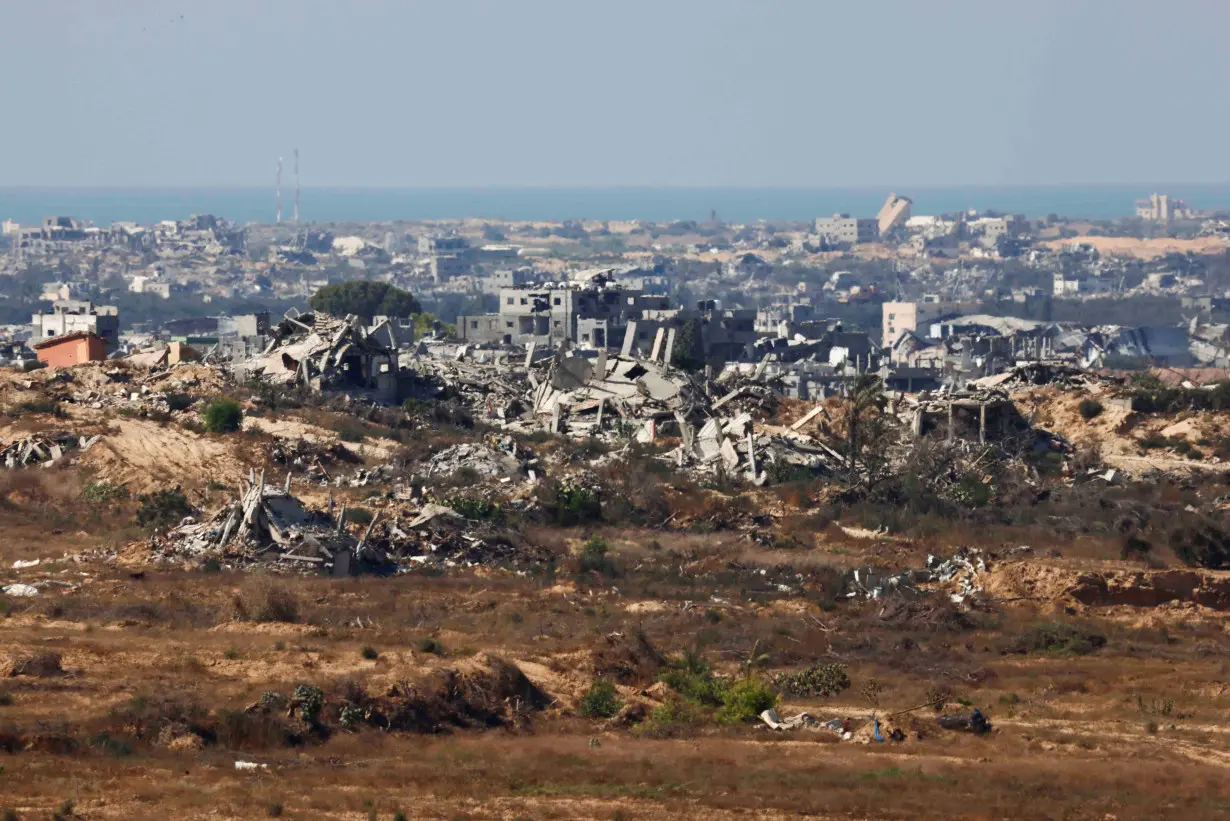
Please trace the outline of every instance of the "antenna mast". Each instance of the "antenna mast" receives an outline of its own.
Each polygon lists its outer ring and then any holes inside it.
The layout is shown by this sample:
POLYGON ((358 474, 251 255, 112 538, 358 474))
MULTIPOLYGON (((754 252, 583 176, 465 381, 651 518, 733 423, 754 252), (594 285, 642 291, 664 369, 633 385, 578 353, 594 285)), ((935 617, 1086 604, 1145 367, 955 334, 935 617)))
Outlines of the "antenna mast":
POLYGON ((294 201, 294 222, 298 223, 300 218, 299 213, 300 186, 299 167, 299 151, 296 147, 294 151, 295 192, 294 201))
POLYGON ((275 186, 276 188, 276 224, 281 224, 282 206, 281 181, 282 171, 282 157, 278 157, 275 186))

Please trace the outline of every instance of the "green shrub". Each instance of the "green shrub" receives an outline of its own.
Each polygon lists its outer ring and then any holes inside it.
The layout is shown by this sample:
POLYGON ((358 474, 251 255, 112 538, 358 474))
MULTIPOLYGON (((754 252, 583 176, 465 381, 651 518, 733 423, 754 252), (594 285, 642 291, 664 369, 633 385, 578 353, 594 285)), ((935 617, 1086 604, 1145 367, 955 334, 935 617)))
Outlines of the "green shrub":
POLYGON ((92 505, 103 506, 129 499, 131 494, 125 485, 106 481, 89 483, 82 489, 82 499, 92 505))
POLYGON ((60 805, 52 814, 52 821, 67 821, 76 817, 75 812, 75 803, 70 799, 66 799, 60 805))
POLYGON ((557 487, 551 504, 554 522, 564 528, 601 520, 601 504, 595 491, 580 487, 568 487, 563 485, 557 487))
POLYGON ((359 707, 352 703, 346 703, 339 709, 339 722, 344 729, 352 731, 358 728, 365 718, 364 711, 359 707))
POLYGON ((831 697, 850 687, 850 680, 845 666, 837 663, 818 664, 796 673, 778 675, 774 682, 780 691, 789 695, 803 697, 831 697))
POLYGON ((356 443, 364 441, 368 435, 367 429, 362 425, 346 421, 338 424, 335 428, 339 438, 343 441, 347 442, 356 443))
POLYGON ((1093 652, 1106 644, 1106 636, 1061 622, 1051 622, 1036 625, 1018 636, 1011 648, 1015 652, 1024 654, 1036 652, 1076 655, 1085 655, 1093 652))
POLYGON ((104 731, 99 733, 92 738, 90 744, 101 752, 116 757, 126 757, 133 754, 133 745, 125 739, 115 737, 104 731))
POLYGON ((345 518, 346 522, 365 526, 369 524, 373 521, 375 514, 370 509, 359 507, 346 507, 345 518))
POLYGON ((761 713, 777 705, 778 695, 767 683, 755 676, 750 676, 735 683, 725 690, 722 704, 717 713, 718 720, 723 723, 740 723, 757 719, 761 713))
POLYGON ((9 416, 16 417, 38 414, 46 414, 61 417, 65 415, 57 399, 39 399, 29 400, 18 403, 9 409, 9 416))
POLYGON ((370 646, 366 646, 362 648, 361 653, 362 658, 369 660, 375 660, 379 658, 379 652, 374 648, 370 646))
POLYGON ((978 508, 986 506, 992 500, 994 492, 991 485, 983 481, 981 477, 976 474, 966 474, 958 483, 952 492, 953 500, 969 508, 978 508))
POLYGON ((448 502, 449 507, 466 519, 488 521, 495 523, 503 522, 506 516, 502 507, 486 499, 474 497, 455 497, 448 502))
POLYGON ((139 508, 137 514, 138 523, 143 527, 149 529, 158 529, 176 526, 184 518, 193 514, 194 510, 182 490, 178 486, 172 489, 165 489, 138 496, 139 508))
POLYGON ((165 393, 164 398, 167 403, 170 410, 175 412, 188 410, 195 402, 195 398, 187 394, 175 393, 165 393))
POLYGON ((727 687, 726 683, 715 676, 708 662, 695 651, 689 651, 671 661, 671 667, 660 674, 659 679, 686 700, 696 705, 707 707, 718 707, 723 704, 727 687))
POLYGON ((579 556, 579 562, 578 566, 581 573, 597 573, 602 575, 611 576, 615 575, 616 569, 609 555, 611 549, 609 543, 603 538, 599 536, 593 536, 583 544, 579 556))
POLYGON ((637 734, 653 738, 663 738, 675 736, 686 730, 703 724, 706 719, 705 713, 699 706, 676 695, 670 695, 663 704, 652 710, 647 721, 635 728, 637 734))
POLYGON ((438 655, 445 655, 445 650, 441 642, 433 638, 427 637, 419 640, 417 646, 420 652, 438 655))
POLYGON ((292 700, 298 711, 299 716, 305 721, 313 724, 318 720, 324 705, 324 695, 321 688, 308 684, 300 684, 294 690, 292 700))
POLYGON ((622 706, 613 683, 608 680, 600 678, 595 680, 580 701, 579 708, 582 715, 588 718, 610 718, 616 715, 622 706))
POLYGON ((239 403, 229 398, 220 397, 213 400, 205 407, 202 415, 204 428, 207 432, 220 434, 234 432, 241 429, 243 417, 243 410, 239 403))
POLYGON ((1088 421, 1097 417, 1103 412, 1104 408, 1100 401, 1090 398, 1086 398, 1079 403, 1078 410, 1082 418, 1088 421))
POLYGON ((1209 521, 1196 521, 1179 525, 1168 534, 1168 540, 1177 557, 1189 566, 1210 569, 1220 569, 1230 563, 1230 535, 1218 525, 1209 521))

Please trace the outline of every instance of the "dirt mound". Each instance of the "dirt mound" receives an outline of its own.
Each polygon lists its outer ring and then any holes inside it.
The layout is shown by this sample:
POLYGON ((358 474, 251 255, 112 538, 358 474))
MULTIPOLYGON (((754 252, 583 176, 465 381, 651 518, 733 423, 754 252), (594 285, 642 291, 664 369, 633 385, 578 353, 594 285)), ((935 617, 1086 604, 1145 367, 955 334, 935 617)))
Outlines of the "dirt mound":
POLYGON ((665 657, 656 649, 645 635, 639 631, 632 637, 615 634, 606 637, 605 642, 594 649, 591 655, 595 676, 609 679, 623 685, 642 686, 653 682, 666 662, 665 657))
POLYGON ((34 677, 52 677, 64 675, 61 656, 57 653, 42 653, 30 656, 11 657, 2 667, 5 677, 29 676, 34 677))
MULTIPOLYGON (((162 486, 179 484, 185 486, 205 483, 211 480, 230 482, 247 473, 246 460, 240 455, 246 446, 241 439, 196 434, 173 425, 160 425, 152 421, 133 419, 117 420, 114 429, 82 456, 82 464, 93 470, 97 480, 124 483, 134 492, 143 492, 162 486)), ((247 458, 254 464, 260 456, 251 448, 247 458)))
POLYGON ((442 733, 454 729, 478 729, 504 726, 544 709, 552 703, 552 698, 532 683, 518 666, 495 657, 486 657, 486 668, 467 672, 451 669, 439 670, 418 684, 401 684, 391 689, 388 695, 373 700, 369 709, 373 723, 395 730, 423 733, 442 733))
POLYGON ((1230 574, 1203 573, 1198 571, 1127 571, 1113 572, 1082 574, 1067 593, 1080 603, 1092 606, 1127 605, 1137 607, 1153 607, 1172 602, 1187 602, 1220 611, 1230 610, 1230 574))
POLYGON ((1089 570, 1026 562, 1008 562, 999 564, 982 577, 987 596, 1005 600, 1029 600, 1058 607, 1076 604, 1091 607, 1123 606, 1152 608, 1173 603, 1186 603, 1217 611, 1230 611, 1230 572, 1190 570, 1089 570))

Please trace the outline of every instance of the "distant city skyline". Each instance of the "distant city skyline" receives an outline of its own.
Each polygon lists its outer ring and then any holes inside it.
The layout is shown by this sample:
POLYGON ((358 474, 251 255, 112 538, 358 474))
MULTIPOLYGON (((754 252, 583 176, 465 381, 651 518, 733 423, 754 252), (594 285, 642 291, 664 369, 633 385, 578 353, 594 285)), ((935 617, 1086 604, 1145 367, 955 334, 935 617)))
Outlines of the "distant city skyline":
POLYGON ((1180 197, 1182 184, 1230 181, 1230 160, 1221 144, 1230 124, 1220 89, 1230 64, 1220 41, 1230 19, 1225 3, 1043 0, 1023 6, 958 0, 833 3, 814 0, 639 0, 598 4, 563 0, 315 3, 287 0, 186 0, 182 2, 53 0, 0 7, 0 73, 6 77, 6 127, 0 138, 0 187, 268 187, 271 191, 278 157, 285 157, 286 213, 294 187, 289 158, 300 148, 304 189, 390 187, 880 188, 905 193, 919 187, 1040 185, 1165 185, 1180 197))

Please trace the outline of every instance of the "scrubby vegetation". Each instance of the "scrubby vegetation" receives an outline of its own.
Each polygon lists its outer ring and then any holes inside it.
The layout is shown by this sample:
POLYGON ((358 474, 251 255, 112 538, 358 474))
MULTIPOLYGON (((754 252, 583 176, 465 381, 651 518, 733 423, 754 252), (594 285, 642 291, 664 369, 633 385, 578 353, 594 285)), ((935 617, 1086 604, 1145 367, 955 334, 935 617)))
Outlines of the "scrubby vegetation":
POLYGON ((207 432, 220 434, 236 432, 242 428, 243 414, 242 406, 234 400, 222 397, 213 400, 206 405, 202 413, 203 426, 207 432))

